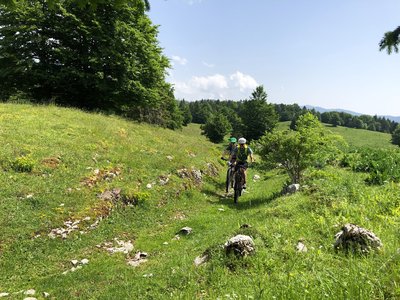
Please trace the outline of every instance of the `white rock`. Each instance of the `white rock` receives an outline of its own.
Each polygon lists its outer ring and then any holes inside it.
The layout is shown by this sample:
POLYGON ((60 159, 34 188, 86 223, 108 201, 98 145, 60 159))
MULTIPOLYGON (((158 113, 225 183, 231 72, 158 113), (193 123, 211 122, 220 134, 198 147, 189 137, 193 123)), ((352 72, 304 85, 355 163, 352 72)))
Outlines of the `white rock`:
POLYGON ((80 263, 83 265, 90 263, 89 262, 89 260, 87 259, 82 259, 80 263))
POLYGON ((260 180, 261 177, 258 175, 254 175, 253 178, 253 180, 257 181, 255 180, 260 180))
POLYGON ((5 297, 9 296, 9 293, 3 292, 1 293, 0 294, 0 299, 1 297, 5 297))
POLYGON ((151 185, 150 183, 145 186, 149 189, 153 188, 152 187, 152 183, 151 185))
POLYGON ((26 295, 35 295, 36 291, 34 289, 30 289, 26 291, 23 293, 26 295))
POLYGON ((43 292, 43 296, 46 298, 47 298, 51 295, 49 293, 45 292, 43 292))
POLYGON ((71 260, 72 265, 75 266, 78 264, 78 260, 71 260))
POLYGON ((37 298, 33 297, 28 297, 24 298, 24 300, 37 300, 37 298))
POLYGON ((296 247, 297 251, 300 252, 307 252, 308 250, 305 244, 300 241, 299 241, 296 247))

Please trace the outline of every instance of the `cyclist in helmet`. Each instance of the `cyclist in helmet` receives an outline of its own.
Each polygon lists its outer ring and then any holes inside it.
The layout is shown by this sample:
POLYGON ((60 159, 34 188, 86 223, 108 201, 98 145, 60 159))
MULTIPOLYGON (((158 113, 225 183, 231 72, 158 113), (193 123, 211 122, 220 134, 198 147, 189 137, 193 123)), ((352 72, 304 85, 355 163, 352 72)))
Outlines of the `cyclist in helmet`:
POLYGON ((237 143, 236 145, 237 139, 235 137, 231 137, 230 139, 229 137, 229 144, 224 150, 222 153, 222 157, 220 158, 224 158, 226 156, 224 155, 229 155, 229 159, 232 163, 234 162, 236 157, 232 155, 234 151, 237 147, 237 143))
POLYGON ((253 153, 252 149, 246 144, 246 139, 242 137, 243 138, 239 138, 238 142, 238 146, 233 152, 231 156, 235 156, 236 158, 236 163, 237 167, 241 166, 243 170, 243 177, 244 179, 243 186, 244 190, 246 188, 246 184, 247 172, 248 163, 247 161, 249 156, 251 162, 254 162, 253 153))

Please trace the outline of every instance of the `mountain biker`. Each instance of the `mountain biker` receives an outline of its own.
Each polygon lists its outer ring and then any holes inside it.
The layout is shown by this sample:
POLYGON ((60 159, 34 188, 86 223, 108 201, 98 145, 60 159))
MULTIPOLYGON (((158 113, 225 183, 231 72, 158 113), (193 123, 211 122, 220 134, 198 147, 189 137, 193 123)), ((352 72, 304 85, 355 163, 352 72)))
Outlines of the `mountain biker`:
POLYGON ((222 157, 223 159, 225 155, 229 155, 229 161, 232 163, 234 163, 236 156, 232 156, 233 153, 236 148, 238 147, 236 143, 237 141, 238 140, 234 137, 230 137, 232 138, 229 138, 229 142, 230 142, 228 146, 226 147, 222 153, 221 159, 222 157))
POLYGON ((243 178, 244 178, 243 182, 243 186, 244 190, 246 187, 246 183, 248 162, 247 161, 248 157, 250 157, 250 161, 254 163, 253 153, 252 149, 245 143, 247 143, 246 139, 242 137, 243 138, 239 138, 238 143, 239 146, 235 149, 234 150, 231 156, 235 156, 236 158, 236 171, 241 166, 240 170, 243 170, 243 178))

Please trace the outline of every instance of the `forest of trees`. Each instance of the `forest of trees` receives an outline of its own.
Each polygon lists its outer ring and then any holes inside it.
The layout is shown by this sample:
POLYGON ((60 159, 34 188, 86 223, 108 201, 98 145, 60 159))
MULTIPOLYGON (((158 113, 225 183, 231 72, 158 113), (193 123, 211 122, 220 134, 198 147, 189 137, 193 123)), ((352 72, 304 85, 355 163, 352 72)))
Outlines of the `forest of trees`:
POLYGON ((319 121, 334 126, 342 126, 350 128, 364 129, 392 134, 395 130, 398 123, 383 117, 364 115, 357 116, 344 112, 333 111, 320 113, 313 109, 310 110, 305 107, 301 107, 296 104, 268 104, 269 110, 264 112, 255 106, 249 107, 251 101, 251 97, 250 100, 234 101, 206 100, 201 100, 193 102, 180 102, 190 109, 186 110, 186 114, 190 114, 193 123, 206 124, 208 119, 217 114, 222 115, 227 118, 231 126, 231 134, 235 136, 245 136, 251 139, 257 139, 262 135, 261 130, 269 131, 273 128, 276 121, 282 122, 287 121, 291 121, 291 127, 293 128, 296 120, 301 116, 309 112, 316 116, 319 121), (265 128, 259 124, 267 124, 265 128), (259 130, 255 130, 256 126, 259 130))
POLYGON ((163 54, 157 39, 157 26, 153 25, 145 10, 149 8, 148 1, 83 1, 64 0, 66 1, 6 1, 8 6, 0 5, 0 99, 7 102, 14 97, 23 98, 35 103, 53 103, 59 105, 114 113, 130 118, 176 129, 182 125, 183 119, 174 96, 172 87, 165 79, 167 70, 170 65, 168 58, 163 54))

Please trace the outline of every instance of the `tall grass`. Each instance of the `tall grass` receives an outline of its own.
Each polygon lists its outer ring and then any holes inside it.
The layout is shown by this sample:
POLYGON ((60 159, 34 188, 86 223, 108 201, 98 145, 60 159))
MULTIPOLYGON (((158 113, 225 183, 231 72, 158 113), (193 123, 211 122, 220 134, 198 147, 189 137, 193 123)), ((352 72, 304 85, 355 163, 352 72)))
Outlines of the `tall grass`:
POLYGON ((250 167, 248 189, 235 206, 231 195, 224 195, 224 164, 218 160, 223 145, 213 145, 199 134, 199 127, 193 124, 177 132, 141 124, 131 123, 116 117, 85 113, 75 110, 23 105, 0 105, 0 135, 3 142, 0 159, 3 170, 0 174, 0 292, 10 293, 13 298, 20 299, 24 297, 19 291, 34 288, 39 298, 44 291, 56 299, 351 299, 395 299, 400 297, 399 210, 399 186, 393 183, 380 186, 365 185, 365 174, 331 167, 321 170, 309 170, 301 192, 291 196, 279 194, 288 178, 278 170, 264 171, 256 164, 250 167), (91 216, 92 220, 104 212, 98 194, 114 187, 140 196, 136 206, 115 205, 97 227, 82 234, 74 232, 65 239, 47 237, 51 229, 61 226, 65 220, 91 216), (371 230, 380 237, 384 245, 383 250, 363 257, 335 252, 332 246, 335 233, 348 221, 371 230), (242 259, 226 256, 222 246, 229 238, 238 233, 253 235, 257 253, 242 259), (126 264, 127 254, 120 253, 110 254, 100 246, 115 239, 133 241, 134 251, 148 252, 148 261, 135 268, 126 264), (82 184, 96 169, 107 170, 118 167, 120 174, 111 180, 100 180, 92 187, 82 184), (192 168, 204 170, 202 184, 179 176, 177 169, 192 168), (28 157, 33 163, 32 170, 18 170, 12 166, 18 157, 28 157), (74 272, 62 273, 72 268, 71 260, 88 258, 90 262, 74 272), (194 259, 205 252, 211 254, 209 261, 196 268, 194 259), (191 235, 175 237, 184 225, 193 228, 191 235), (296 252, 296 246, 299 239, 308 247, 308 252, 296 252), (221 172, 217 177, 208 172, 207 163, 211 163, 221 172), (47 158, 59 158, 57 165, 49 165, 47 158), (170 176, 166 185, 160 184, 160 176, 170 176), (249 224, 252 228, 240 229, 241 224, 249 224), (251 181, 255 174, 260 175, 260 180, 251 181))

